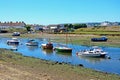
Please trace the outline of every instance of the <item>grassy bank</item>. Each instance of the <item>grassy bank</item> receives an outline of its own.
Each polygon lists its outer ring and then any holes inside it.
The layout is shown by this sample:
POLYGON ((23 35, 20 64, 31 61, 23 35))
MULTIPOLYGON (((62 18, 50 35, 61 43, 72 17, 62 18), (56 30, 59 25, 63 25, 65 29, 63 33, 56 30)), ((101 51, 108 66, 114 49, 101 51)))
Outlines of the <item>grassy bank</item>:
POLYGON ((120 76, 118 75, 110 74, 96 71, 92 70, 79 66, 74 66, 67 64, 55 62, 47 61, 33 58, 29 57, 22 56, 22 55, 18 53, 14 53, 11 51, 3 49, 0 49, 0 79, 6 80, 10 79, 8 80, 27 80, 25 79, 30 80, 119 80, 120 78, 120 76))
POLYGON ((104 27, 96 27, 82 28, 78 29, 73 32, 75 34, 88 34, 101 35, 114 36, 120 36, 120 26, 114 26, 108 27, 102 26, 104 27))

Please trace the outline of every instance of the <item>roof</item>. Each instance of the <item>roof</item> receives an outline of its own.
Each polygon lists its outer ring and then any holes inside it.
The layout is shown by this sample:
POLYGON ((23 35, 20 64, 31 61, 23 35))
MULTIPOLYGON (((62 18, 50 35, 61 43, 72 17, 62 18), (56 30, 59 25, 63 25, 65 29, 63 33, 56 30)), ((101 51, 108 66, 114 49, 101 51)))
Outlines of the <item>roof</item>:
POLYGON ((5 23, 0 22, 0 26, 25 26, 25 23, 23 22, 3 22, 5 23))

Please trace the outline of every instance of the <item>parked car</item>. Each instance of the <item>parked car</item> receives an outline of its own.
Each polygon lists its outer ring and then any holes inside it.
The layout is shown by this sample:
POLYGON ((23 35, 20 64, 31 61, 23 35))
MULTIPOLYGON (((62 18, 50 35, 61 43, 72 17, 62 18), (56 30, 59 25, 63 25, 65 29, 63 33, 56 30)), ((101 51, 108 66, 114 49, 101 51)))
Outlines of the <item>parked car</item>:
POLYGON ((97 42, 98 41, 107 41, 109 39, 105 36, 100 37, 102 38, 91 38, 91 41, 97 42))
POLYGON ((12 36, 20 36, 20 32, 13 32, 12 36))

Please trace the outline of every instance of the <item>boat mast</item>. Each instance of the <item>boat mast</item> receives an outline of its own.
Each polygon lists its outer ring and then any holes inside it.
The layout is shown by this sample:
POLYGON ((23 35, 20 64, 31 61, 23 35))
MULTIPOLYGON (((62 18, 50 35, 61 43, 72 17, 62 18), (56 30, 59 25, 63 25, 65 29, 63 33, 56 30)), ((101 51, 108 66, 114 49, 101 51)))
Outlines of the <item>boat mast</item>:
POLYGON ((67 39, 68 36, 66 32, 66 46, 68 42, 68 37, 67 39))

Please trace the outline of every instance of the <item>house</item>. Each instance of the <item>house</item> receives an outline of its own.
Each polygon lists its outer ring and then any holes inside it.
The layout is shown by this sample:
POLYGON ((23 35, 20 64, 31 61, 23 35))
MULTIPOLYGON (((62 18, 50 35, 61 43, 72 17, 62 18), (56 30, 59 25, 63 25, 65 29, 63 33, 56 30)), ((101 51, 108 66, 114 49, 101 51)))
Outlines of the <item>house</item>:
POLYGON ((27 25, 23 22, 0 22, 0 29, 4 29, 17 28, 25 28, 25 25, 27 25))
POLYGON ((59 24, 59 31, 60 33, 68 31, 67 30, 67 28, 63 25, 65 24, 59 24))
POLYGON ((102 26, 111 26, 113 24, 111 22, 105 21, 106 22, 102 22, 101 25, 102 26))
POLYGON ((33 27, 35 31, 43 30, 43 27, 45 26, 41 25, 35 24, 31 27, 33 27))
POLYGON ((32 27, 31 28, 31 30, 32 32, 41 31, 43 32, 43 27, 45 26, 37 24, 32 24, 28 26, 32 27))
POLYGON ((48 25, 47 27, 49 28, 49 32, 58 32, 57 28, 58 30, 58 25, 48 25))
POLYGON ((64 24, 59 24, 55 25, 48 25, 47 28, 49 28, 49 32, 65 32, 66 31, 66 27, 65 29, 64 24))

